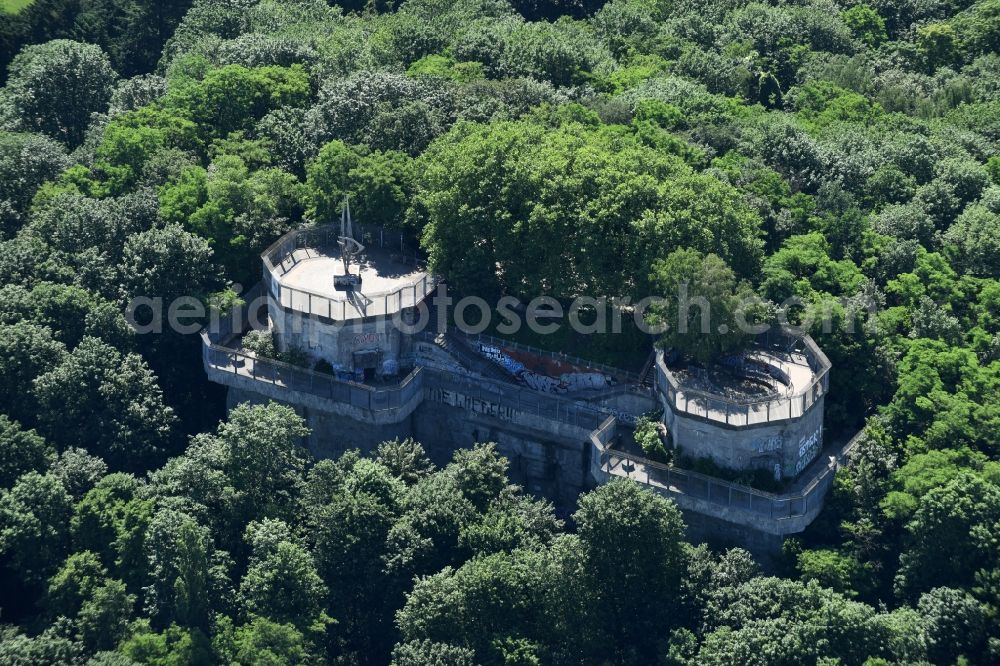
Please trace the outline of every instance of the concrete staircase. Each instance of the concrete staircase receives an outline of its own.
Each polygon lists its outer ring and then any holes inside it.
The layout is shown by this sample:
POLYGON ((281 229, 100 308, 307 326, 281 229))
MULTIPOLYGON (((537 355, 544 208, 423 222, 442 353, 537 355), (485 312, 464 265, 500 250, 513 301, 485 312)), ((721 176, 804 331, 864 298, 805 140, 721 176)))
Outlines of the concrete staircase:
POLYGON ((655 360, 656 356, 655 351, 651 352, 640 373, 639 385, 651 389, 653 388, 655 381, 655 360))

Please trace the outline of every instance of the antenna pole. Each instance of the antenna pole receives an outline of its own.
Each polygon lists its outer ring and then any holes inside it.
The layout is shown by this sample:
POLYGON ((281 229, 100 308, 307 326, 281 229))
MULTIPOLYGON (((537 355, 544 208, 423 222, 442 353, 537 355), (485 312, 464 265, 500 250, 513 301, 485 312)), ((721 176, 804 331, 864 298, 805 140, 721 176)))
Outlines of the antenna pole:
POLYGON ((344 205, 342 209, 340 241, 342 258, 344 269, 344 274, 349 276, 350 272, 349 268, 350 264, 351 249, 349 243, 345 240, 353 237, 351 230, 351 224, 348 198, 345 196, 344 205))
POLYGON ((334 280, 335 288, 342 290, 349 290, 361 285, 360 271, 357 277, 350 275, 350 265, 352 257, 359 255, 364 250, 363 246, 353 238, 353 228, 349 205, 349 199, 345 196, 342 212, 339 242, 344 271, 343 277, 335 276, 334 280))

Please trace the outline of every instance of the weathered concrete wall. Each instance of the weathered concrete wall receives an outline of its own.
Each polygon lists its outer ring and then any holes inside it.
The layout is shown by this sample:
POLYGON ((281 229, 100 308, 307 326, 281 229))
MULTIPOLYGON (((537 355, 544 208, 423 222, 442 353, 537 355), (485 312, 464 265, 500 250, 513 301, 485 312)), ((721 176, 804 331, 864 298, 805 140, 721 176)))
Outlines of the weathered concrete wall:
MULTIPOLYGON (((509 461, 510 478, 529 492, 550 499, 564 513, 574 511, 579 494, 611 479, 601 468, 600 458, 589 439, 574 428, 566 429, 544 419, 537 419, 533 428, 524 427, 511 419, 515 416, 502 404, 492 405, 461 401, 454 405, 438 396, 426 396, 407 419, 395 423, 377 424, 355 420, 345 415, 295 404, 290 405, 304 418, 312 432, 306 443, 317 458, 334 458, 354 447, 368 453, 383 441, 397 437, 413 437, 422 443, 433 461, 440 466, 448 463, 456 449, 472 447, 477 442, 492 441, 509 461)), ((728 511, 722 507, 690 497, 667 494, 683 511, 690 541, 694 543, 706 542, 715 547, 742 546, 765 560, 780 554, 782 538, 754 525, 764 517, 728 511)), ((275 397, 232 387, 229 394, 229 408, 243 402, 263 403, 275 397)), ((810 515, 788 521, 804 527, 814 518, 810 515)))
POLYGON ((469 371, 458 362, 448 353, 433 343, 422 340, 411 341, 409 358, 403 357, 404 361, 411 360, 425 366, 460 375, 469 375, 469 371))
POLYGON ((501 454, 509 460, 511 480, 532 493, 549 498, 558 506, 565 509, 574 509, 578 495, 592 484, 589 474, 589 447, 584 440, 571 439, 542 429, 527 429, 498 418, 437 402, 425 402, 413 417, 414 435, 429 450, 437 453, 431 457, 438 463, 447 462, 455 449, 472 447, 476 442, 495 441, 501 454))
MULTIPOLYGON (((602 447, 591 443, 591 434, 608 418, 591 405, 543 396, 521 387, 425 367, 420 375, 420 388, 399 408, 376 412, 233 374, 220 373, 215 380, 230 385, 230 407, 242 401, 263 402, 272 399, 292 405, 306 420, 312 432, 307 444, 317 457, 335 457, 353 447, 368 452, 387 439, 411 436, 421 442, 437 465, 447 464, 455 450, 486 441, 496 442, 500 451, 510 462, 510 479, 535 494, 549 498, 565 513, 574 509, 580 493, 610 479, 600 462, 602 447)), ((767 515, 753 515, 687 494, 661 491, 679 504, 688 520, 690 539, 718 545, 742 545, 763 556, 780 552, 781 541, 767 515)), ((673 415, 673 424, 693 428, 708 426, 701 436, 707 441, 729 442, 736 451, 749 431, 760 437, 780 436, 792 444, 781 449, 799 453, 793 447, 802 440, 808 441, 810 428, 821 426, 822 408, 813 410, 805 419, 749 428, 723 428, 686 417, 682 422, 673 415)), ((815 510, 783 520, 784 533, 800 531, 815 517, 815 510)), ((635 409, 641 404, 630 398, 623 407, 635 409)))
POLYGON ((732 469, 762 468, 773 471, 775 465, 779 465, 782 478, 793 478, 803 470, 818 454, 822 447, 824 398, 822 396, 802 418, 756 425, 735 427, 673 411, 664 401, 664 423, 670 431, 675 444, 684 454, 694 457, 709 457, 722 466, 732 469))
POLYGON ((413 435, 411 416, 407 417, 398 422, 378 424, 359 420, 343 415, 278 399, 275 396, 237 388, 230 388, 227 399, 229 410, 241 403, 262 404, 273 401, 290 406, 304 419, 311 432, 305 443, 316 458, 336 458, 349 449, 359 449, 365 453, 372 451, 382 442, 395 438, 405 438, 413 435))
POLYGON ((366 389, 347 384, 337 384, 347 398, 343 400, 332 400, 310 391, 308 383, 303 382, 301 391, 286 384, 271 383, 240 374, 207 367, 206 371, 210 380, 246 394, 258 394, 266 400, 273 400, 305 409, 332 413, 377 426, 408 421, 413 412, 423 400, 423 393, 417 384, 400 391, 397 399, 402 403, 397 406, 374 411, 368 408, 371 397, 366 389))
POLYGON ((511 479, 531 492, 548 497, 562 508, 573 508, 579 493, 592 485, 593 481, 589 473, 590 454, 589 435, 602 419, 602 415, 588 406, 553 400, 551 405, 537 403, 538 394, 522 387, 451 375, 446 373, 429 372, 425 376, 425 399, 412 418, 415 436, 426 445, 445 452, 448 459, 454 449, 485 441, 496 442, 499 450, 510 462, 511 479))
POLYGON ((339 322, 288 310, 280 306, 269 296, 269 316, 279 349, 286 351, 290 346, 305 350, 314 359, 324 359, 337 370, 348 372, 354 371, 353 353, 363 351, 378 351, 381 355, 381 365, 376 374, 395 374, 393 368, 398 367, 400 356, 408 352, 404 347, 402 334, 390 319, 376 318, 339 322))
POLYGON ((620 392, 611 395, 594 402, 615 415, 619 421, 628 425, 634 425, 636 416, 642 415, 660 408, 660 404, 652 394, 643 394, 630 391, 623 387, 620 392))
POLYGON ((713 548, 720 549, 738 547, 750 551, 766 571, 773 569, 782 550, 784 537, 721 519, 715 516, 682 509, 682 513, 686 528, 686 537, 693 544, 706 543, 713 548))
POLYGON ((336 458, 347 450, 354 448, 360 449, 364 454, 374 451, 380 443, 396 438, 402 439, 413 436, 412 417, 401 422, 374 426, 368 423, 360 422, 350 418, 315 410, 305 410, 304 416, 311 431, 309 442, 310 451, 319 458, 336 458))
MULTIPOLYGON (((311 452, 319 458, 333 458, 355 447, 365 452, 373 451, 382 441, 394 438, 413 437, 422 443, 433 461, 439 465, 447 464, 456 449, 472 447, 477 442, 495 442, 501 454, 509 459, 511 480, 537 495, 549 498, 561 508, 572 510, 579 494, 593 485, 589 472, 590 450, 585 438, 559 432, 560 428, 547 428, 544 419, 535 428, 527 428, 509 421, 481 406, 472 409, 433 400, 424 401, 408 418, 396 423, 375 424, 354 419, 346 415, 277 400, 294 408, 305 420, 311 431, 307 444, 311 452)), ((260 404, 276 400, 275 396, 231 387, 228 399, 229 407, 246 402, 260 404)))

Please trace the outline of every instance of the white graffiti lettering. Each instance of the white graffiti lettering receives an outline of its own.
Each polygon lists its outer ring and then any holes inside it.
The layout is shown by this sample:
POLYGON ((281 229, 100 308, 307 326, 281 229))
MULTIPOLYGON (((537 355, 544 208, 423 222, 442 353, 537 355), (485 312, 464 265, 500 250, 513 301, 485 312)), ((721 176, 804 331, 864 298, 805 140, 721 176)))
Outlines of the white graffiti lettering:
POLYGON ((822 444, 822 426, 810 435, 804 437, 800 440, 799 453, 799 458, 795 466, 795 474, 800 473, 815 457, 818 454, 822 444))
POLYGON ((516 409, 465 395, 460 393, 441 389, 431 389, 430 394, 430 399, 435 402, 465 409, 472 412, 489 416, 508 421, 514 421, 521 413, 516 409))

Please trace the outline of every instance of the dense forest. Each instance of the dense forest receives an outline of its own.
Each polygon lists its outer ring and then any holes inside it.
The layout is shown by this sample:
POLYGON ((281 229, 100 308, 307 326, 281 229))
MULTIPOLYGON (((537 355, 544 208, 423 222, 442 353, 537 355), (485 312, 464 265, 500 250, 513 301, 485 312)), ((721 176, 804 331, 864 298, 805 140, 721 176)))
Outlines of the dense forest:
POLYGON ((330 3, 323 0, 34 0, 0 5, 0 326, 0 664, 396 664, 944 665, 1000 663, 1000 0, 610 0, 418 0, 330 3), (694 275, 707 292, 754 293, 777 312, 791 296, 806 304, 790 316, 828 307, 837 325, 812 332, 832 362, 827 431, 866 430, 818 520, 765 572, 744 549, 718 551, 685 542, 681 513, 669 500, 622 480, 583 494, 571 516, 509 483, 507 462, 486 442, 435 468, 417 441, 389 441, 372 454, 316 461, 303 446, 304 421, 279 404, 225 409, 224 394, 205 380, 197 335, 136 335, 125 314, 131 298, 195 296, 220 309, 260 277, 259 253, 287 229, 337 220, 346 194, 360 219, 397 229, 425 249, 432 268, 461 294, 556 297, 611 294, 640 299, 694 275))

